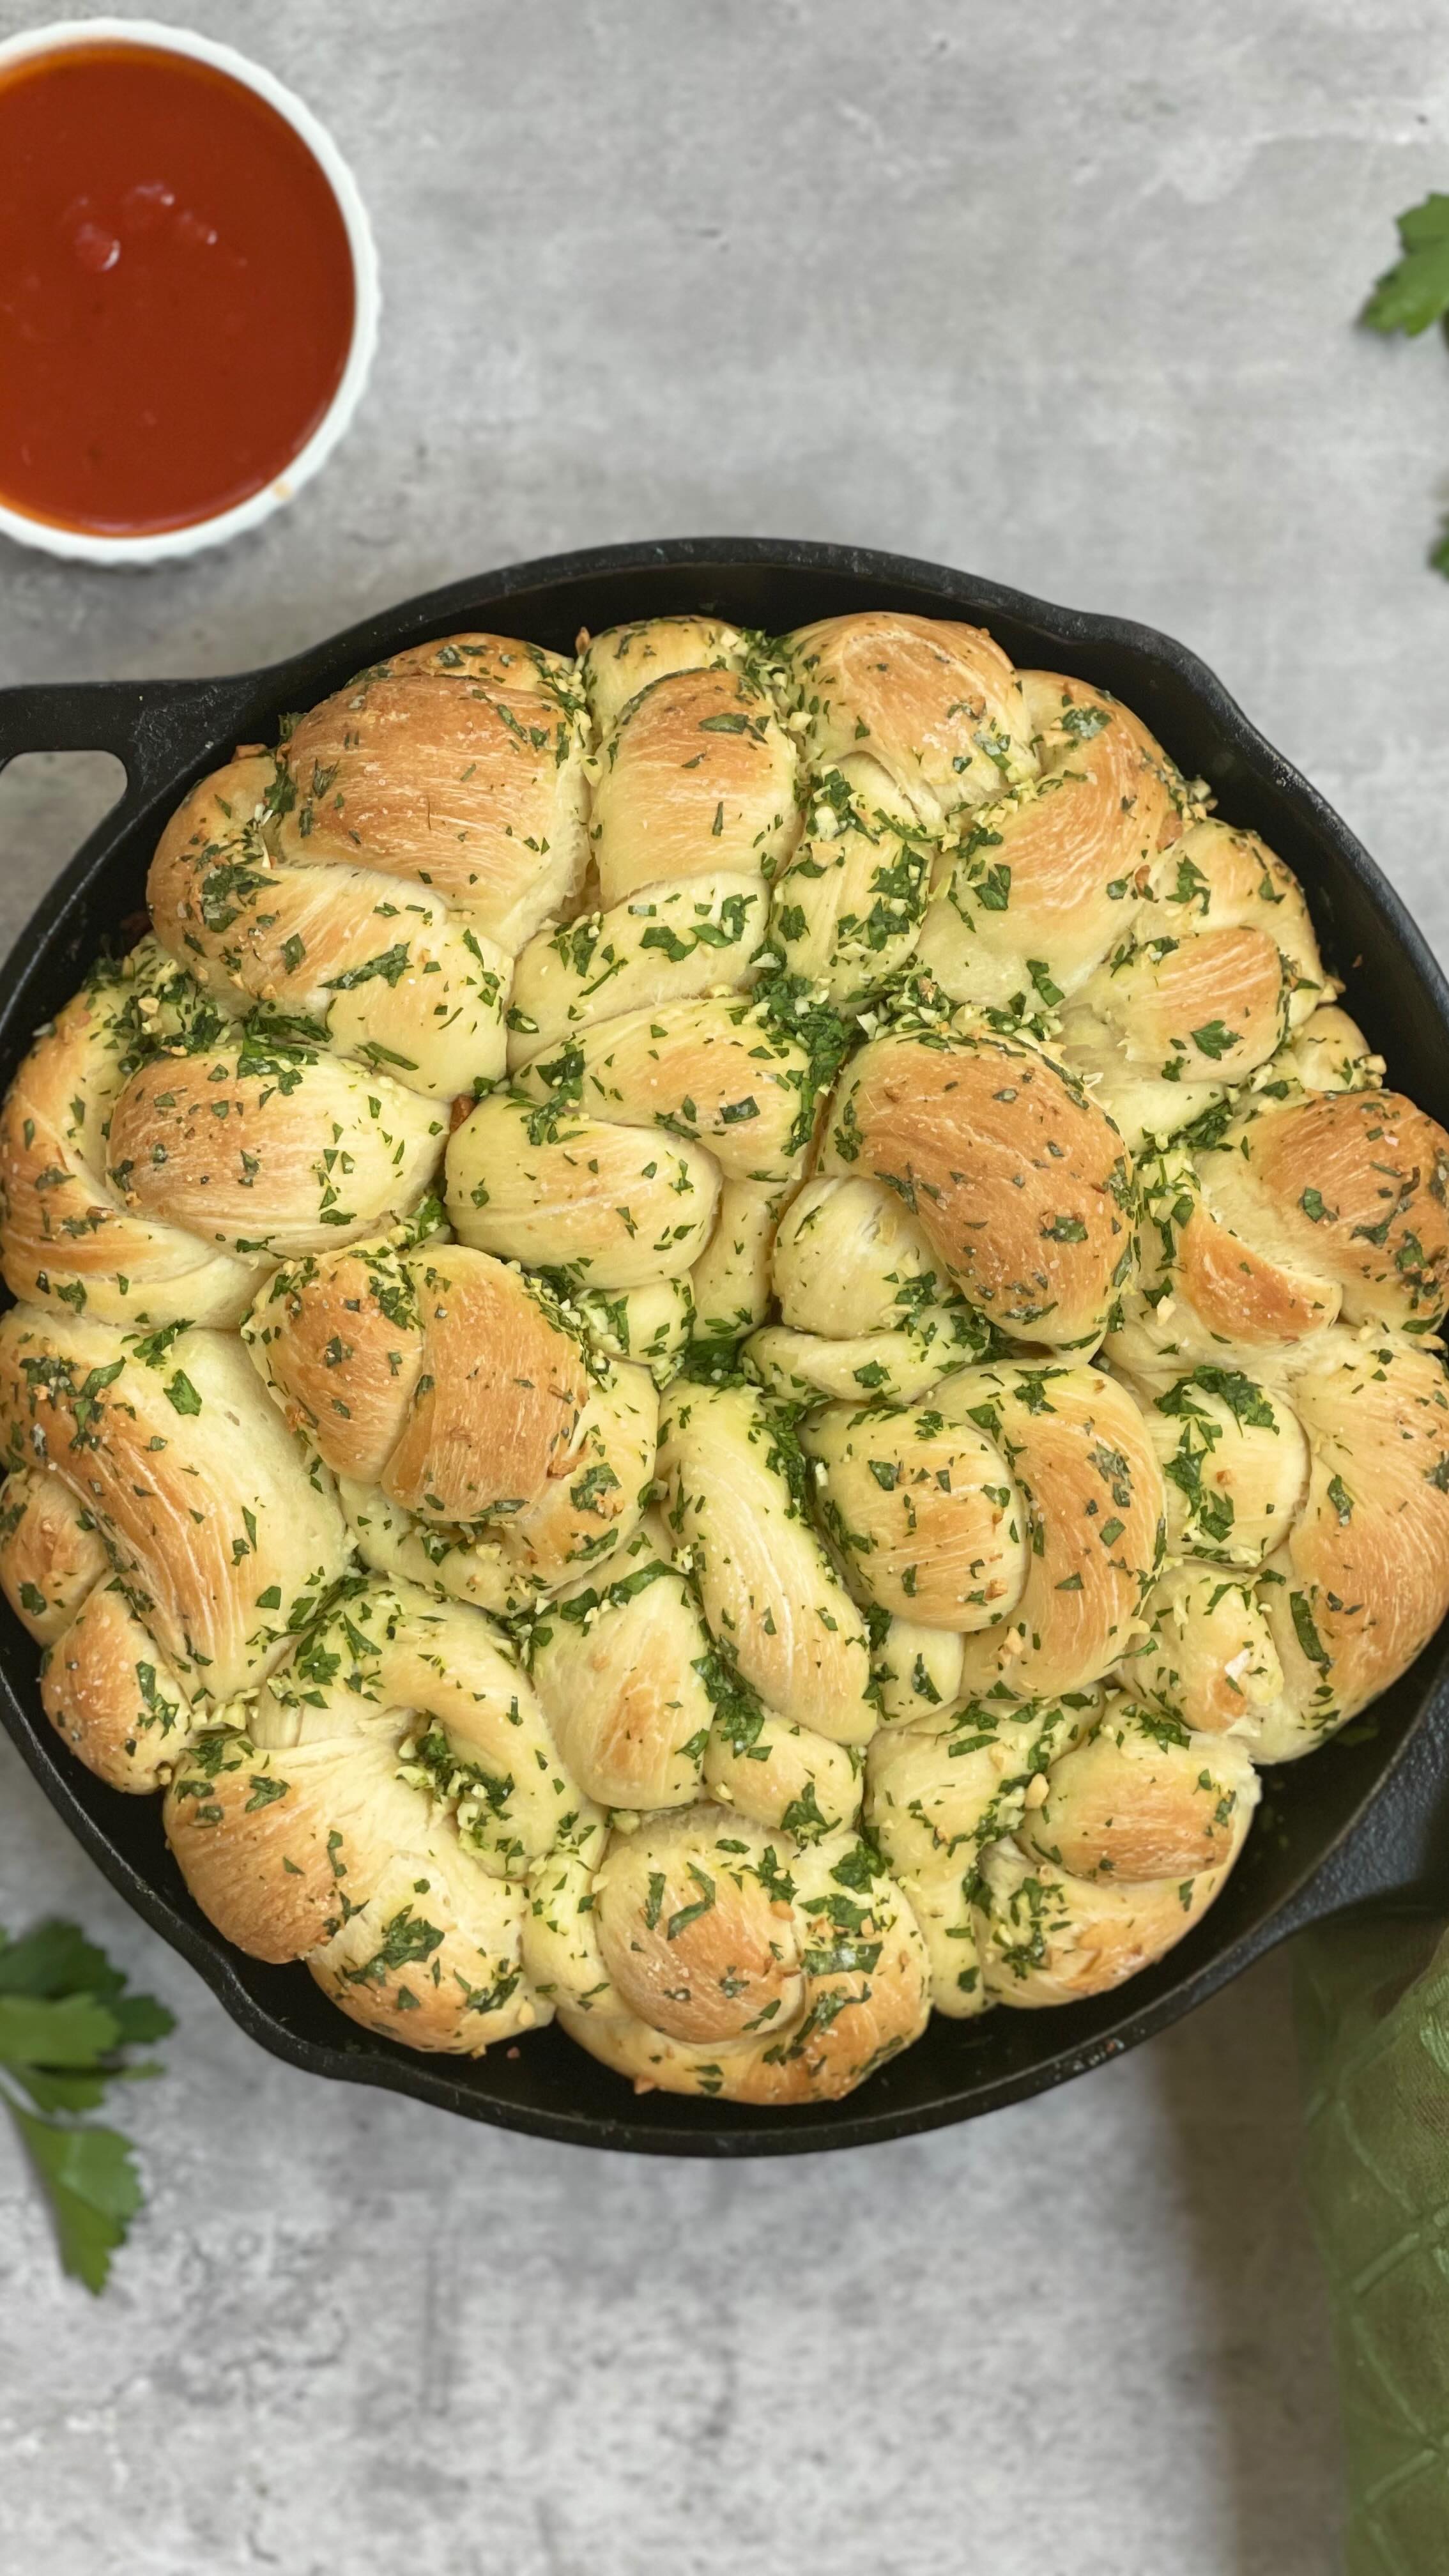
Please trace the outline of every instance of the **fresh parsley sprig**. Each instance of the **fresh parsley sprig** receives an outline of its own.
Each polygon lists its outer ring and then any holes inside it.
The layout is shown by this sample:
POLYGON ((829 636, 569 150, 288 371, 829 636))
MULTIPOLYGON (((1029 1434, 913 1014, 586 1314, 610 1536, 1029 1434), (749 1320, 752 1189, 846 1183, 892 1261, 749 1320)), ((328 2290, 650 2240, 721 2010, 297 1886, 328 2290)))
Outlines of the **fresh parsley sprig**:
MULTIPOLYGON (((1398 261, 1379 278, 1360 318, 1366 326, 1383 333, 1399 332, 1415 337, 1449 315, 1449 195, 1435 192, 1396 219, 1402 252, 1398 261)), ((1428 558, 1435 568, 1449 577, 1449 525, 1447 521, 1428 558)))
POLYGON ((98 2294, 107 2281, 112 2253, 122 2242, 143 2198, 130 2143, 117 2129, 81 2123, 76 2116, 100 2106, 108 2083, 149 2077, 162 2071, 154 2061, 133 2062, 126 2052, 164 2037, 173 2027, 173 2016, 151 1996, 126 1993, 126 1977, 72 1923, 51 1918, 15 1940, 0 1926, 0 2093, 52 2208, 63 2268, 98 2294))
POLYGON ((1449 309, 1449 195, 1431 193, 1424 202, 1396 218, 1403 255, 1378 281, 1361 318, 1370 327, 1385 333, 1399 331, 1413 337, 1425 331, 1449 309))

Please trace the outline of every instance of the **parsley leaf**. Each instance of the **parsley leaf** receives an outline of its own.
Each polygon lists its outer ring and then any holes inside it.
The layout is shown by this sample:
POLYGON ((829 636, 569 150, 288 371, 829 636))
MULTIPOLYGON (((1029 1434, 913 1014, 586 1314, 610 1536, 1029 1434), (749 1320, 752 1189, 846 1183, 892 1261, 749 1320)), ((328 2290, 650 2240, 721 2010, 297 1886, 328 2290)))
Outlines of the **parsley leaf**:
POLYGON ((1225 1053, 1241 1043, 1241 1035, 1229 1029, 1221 1019, 1215 1019, 1191 1032, 1193 1042, 1200 1052, 1213 1060, 1220 1060, 1225 1053))
POLYGON ((1396 219, 1403 256, 1378 281, 1361 317, 1366 326, 1384 333, 1400 331, 1411 337, 1420 334, 1449 310, 1449 196, 1435 192, 1396 219))
MULTIPOLYGON (((1442 319, 1449 328, 1449 196, 1434 191, 1424 201, 1396 218, 1402 257, 1380 277, 1360 317, 1365 326, 1384 334, 1399 332, 1415 337, 1442 319)), ((1449 578, 1449 524, 1446 520, 1428 558, 1432 568, 1449 578)))
POLYGON ((1328 1669, 1331 1659, 1323 1645, 1306 1595, 1294 1590, 1290 1595, 1290 1610, 1299 1645, 1306 1658, 1322 1670, 1328 1669))
POLYGON ((703 1892, 700 1898, 672 1913, 666 1924, 666 1938, 671 1942, 693 1923, 713 1909, 716 1901, 716 1889, 714 1879, 694 1862, 687 1863, 689 1875, 703 1892))
POLYGON ((76 2125, 74 2115, 97 2107, 108 2083, 153 2074, 155 2066, 127 2063, 126 2048, 164 2036, 172 2026, 171 2014, 150 1996, 126 1994, 124 1975, 69 1922, 49 1919, 14 1941, 0 1928, 0 2095, 50 2202, 63 2267, 96 2294, 105 2286, 112 2256, 141 2205, 141 2188, 129 2142, 117 2129, 76 2125))
POLYGON ((127 2139, 119 2132, 105 2127, 70 2127, 22 2109, 11 2102, 12 2117, 52 2206, 63 2268, 97 2295, 105 2286, 112 2253, 124 2241, 128 2225, 141 2206, 141 2189, 127 2139))

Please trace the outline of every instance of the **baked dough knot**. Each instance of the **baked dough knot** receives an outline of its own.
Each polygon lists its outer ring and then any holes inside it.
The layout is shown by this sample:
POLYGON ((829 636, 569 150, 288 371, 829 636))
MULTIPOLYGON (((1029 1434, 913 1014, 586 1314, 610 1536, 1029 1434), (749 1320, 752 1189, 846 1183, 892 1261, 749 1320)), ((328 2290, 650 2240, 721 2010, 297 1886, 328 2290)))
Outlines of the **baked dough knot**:
POLYGON ((545 1864, 598 1852, 603 1821, 560 1762, 546 1718, 508 1636, 480 1611, 405 1582, 351 1575, 255 1696, 194 1739, 165 1791, 165 1829, 185 1877, 202 1908, 238 1946, 267 1961, 303 1960, 325 1993, 355 2020, 420 2049, 472 2055, 552 2018, 552 1995, 532 1977, 525 1949, 533 1889, 545 1864))
POLYGON ((215 1709, 269 1674, 349 1569, 348 1536, 329 1476, 269 1405, 236 1335, 181 1325, 142 1335, 78 1316, 16 1305, 0 1321, 0 1430, 8 1473, 0 1498, 0 1586, 43 1652, 40 1690, 45 1711, 67 1743, 112 1787, 146 1792, 165 1782, 197 1728, 211 1722, 215 1709))
POLYGON ((0 1109, 0 1267, 14 1296, 115 1326, 162 1330, 179 1322, 234 1329, 280 1257, 364 1235, 418 1202, 439 1166, 446 1124, 435 1105, 390 1077, 330 1051, 321 1031, 262 1012, 230 1018, 148 938, 119 963, 103 963, 29 1051, 0 1109))

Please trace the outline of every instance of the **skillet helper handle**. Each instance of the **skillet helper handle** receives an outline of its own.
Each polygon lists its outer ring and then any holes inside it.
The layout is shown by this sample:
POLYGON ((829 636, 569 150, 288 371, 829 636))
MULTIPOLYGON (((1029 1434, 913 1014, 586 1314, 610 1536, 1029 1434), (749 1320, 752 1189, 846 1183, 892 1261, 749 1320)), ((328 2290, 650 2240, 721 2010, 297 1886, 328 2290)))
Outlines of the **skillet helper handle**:
POLYGON ((244 730, 255 683, 232 676, 190 681, 45 682, 0 689, 0 768, 25 753, 77 750, 105 750, 121 760, 128 779, 119 814, 124 818, 144 810, 164 792, 174 803, 178 776, 224 754, 244 730))
POLYGON ((1404 1752, 1354 1830, 1288 1906, 1284 1932, 1292 1932, 1364 1909, 1385 1915, 1449 1917, 1449 1681, 1441 1680, 1404 1752))

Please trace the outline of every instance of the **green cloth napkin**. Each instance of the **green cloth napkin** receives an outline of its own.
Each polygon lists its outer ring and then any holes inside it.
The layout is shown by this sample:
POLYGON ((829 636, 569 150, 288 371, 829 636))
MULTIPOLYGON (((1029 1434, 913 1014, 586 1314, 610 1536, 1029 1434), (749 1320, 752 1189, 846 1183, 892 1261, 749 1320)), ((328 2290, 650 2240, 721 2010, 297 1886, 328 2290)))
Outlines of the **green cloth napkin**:
POLYGON ((1305 2108, 1307 2188, 1334 2311, 1346 2442, 1348 2576, 1449 2576, 1449 1933, 1440 1920, 1366 1915, 1321 1927, 1296 1942, 1296 2013, 1305 2108))

